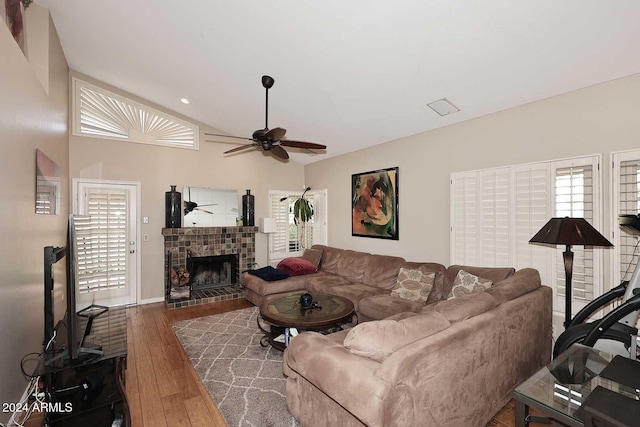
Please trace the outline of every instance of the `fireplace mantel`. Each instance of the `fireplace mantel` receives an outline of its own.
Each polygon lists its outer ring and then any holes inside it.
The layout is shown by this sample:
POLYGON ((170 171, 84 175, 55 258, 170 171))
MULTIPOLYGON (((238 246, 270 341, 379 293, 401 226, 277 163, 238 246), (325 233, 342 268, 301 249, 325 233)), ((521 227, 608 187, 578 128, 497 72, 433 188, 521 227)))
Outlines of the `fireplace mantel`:
MULTIPOLYGON (((164 237, 165 259, 165 275, 170 267, 187 267, 187 251, 191 252, 192 256, 203 257, 207 256, 236 254, 238 262, 236 269, 237 275, 235 284, 240 284, 240 273, 253 267, 255 263, 255 235, 258 230, 256 226, 232 226, 230 227, 195 227, 173 228, 163 228, 161 233, 164 237), (168 265, 168 259, 171 259, 171 266, 168 265)), ((177 301, 169 298, 169 281, 165 276, 165 301, 175 307, 192 305, 190 301, 177 301)))

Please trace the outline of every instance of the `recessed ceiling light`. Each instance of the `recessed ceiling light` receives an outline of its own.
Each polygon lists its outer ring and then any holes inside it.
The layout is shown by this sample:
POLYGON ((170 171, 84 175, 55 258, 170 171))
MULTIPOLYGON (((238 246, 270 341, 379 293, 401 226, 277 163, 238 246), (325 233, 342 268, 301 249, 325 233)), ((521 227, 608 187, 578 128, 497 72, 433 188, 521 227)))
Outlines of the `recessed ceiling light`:
POLYGON ((429 107, 441 116, 445 116, 460 111, 458 108, 445 98, 438 100, 427 104, 429 107))
POLYGON ((184 104, 189 104, 190 102, 189 100, 185 98, 181 98, 180 101, 181 102, 184 104))

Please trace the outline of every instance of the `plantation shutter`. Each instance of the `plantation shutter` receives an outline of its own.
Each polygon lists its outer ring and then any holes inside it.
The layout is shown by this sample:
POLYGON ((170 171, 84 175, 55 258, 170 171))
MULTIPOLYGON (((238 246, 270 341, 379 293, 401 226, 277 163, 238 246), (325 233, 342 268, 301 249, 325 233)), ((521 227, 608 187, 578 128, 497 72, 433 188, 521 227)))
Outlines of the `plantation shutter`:
POLYGON ((289 195, 285 192, 279 191, 269 191, 270 209, 269 217, 275 219, 276 223, 276 233, 269 233, 269 260, 286 258, 288 254, 289 236, 288 238, 289 222, 289 206, 288 199, 289 195), (286 197, 284 201, 279 200, 286 197))
MULTIPOLYGON (((529 267, 536 268, 540 273, 542 282, 554 287, 554 310, 561 313, 564 309, 565 281, 562 254, 564 247, 559 247, 556 252, 548 247, 530 244, 529 240, 554 216, 583 217, 598 229, 599 223, 599 206, 593 202, 598 199, 598 180, 593 178, 598 171, 599 156, 586 156, 566 160, 545 162, 474 171, 452 173, 450 190, 451 216, 450 263, 491 267, 512 266, 518 269, 529 267)), ((600 254, 596 257, 592 248, 574 246, 573 295, 573 306, 577 310, 601 293, 600 254)))
POLYGON ((619 226, 618 215, 627 214, 637 215, 640 211, 640 151, 630 151, 632 152, 613 153, 614 189, 615 187, 613 209, 612 228, 614 239, 614 251, 617 267, 614 267, 612 287, 625 280, 629 280, 637 263, 636 257, 638 253, 637 247, 639 240, 637 235, 619 226))
POLYGON ((312 204, 314 212, 313 220, 307 223, 300 231, 294 221, 292 210, 295 200, 302 195, 302 191, 291 191, 273 190, 269 192, 270 208, 270 217, 276 220, 276 232, 269 234, 269 263, 271 264, 286 257, 301 256, 305 247, 309 248, 314 244, 327 244, 327 189, 321 190, 309 190, 305 196, 312 204), (304 239, 304 245, 301 244, 300 239, 304 239))
POLYGON ((308 241, 306 247, 308 248, 315 244, 327 245, 328 235, 327 220, 328 216, 327 211, 327 189, 321 190, 312 190, 308 192, 313 205, 314 213, 312 224, 311 237, 311 241, 308 241))
POLYGON ((39 181, 36 188, 36 194, 35 213, 40 214, 57 214, 56 194, 58 193, 55 186, 39 181))
MULTIPOLYGON (((584 218, 593 225, 595 220, 594 213, 594 191, 593 168, 592 164, 561 167, 561 161, 555 171, 555 178, 554 217, 565 217, 584 218)), ((594 252, 593 248, 577 245, 570 247, 574 253, 572 283, 572 306, 576 312, 588 302, 594 299, 596 295, 594 287, 594 252)), ((557 304, 564 302, 566 290, 565 285, 565 271, 562 253, 566 248, 560 245, 557 247, 555 291, 558 299, 557 304)))
POLYGON ((92 189, 84 194, 87 199, 87 215, 76 216, 77 243, 78 253, 78 294, 84 294, 126 288, 126 276, 128 257, 127 215, 128 211, 128 195, 126 191, 92 189))
POLYGON ((518 269, 530 267, 535 268, 539 271, 543 284, 552 283, 552 271, 548 248, 543 246, 530 244, 529 240, 545 225, 550 218, 551 209, 550 204, 551 191, 549 175, 549 167, 547 163, 541 164, 521 165, 514 167, 513 217, 514 233, 514 268, 518 269))
POLYGON ((478 265, 479 240, 478 237, 479 231, 478 208, 478 172, 452 173, 451 180, 450 196, 451 200, 451 247, 450 252, 451 264, 472 265, 478 265))
POLYGON ((480 175, 480 228, 481 249, 479 259, 479 265, 489 267, 500 267, 511 266, 510 235, 511 226, 510 221, 510 168, 505 168, 482 171, 480 175))
POLYGON ((132 142, 168 146, 176 148, 199 149, 199 128, 195 125, 154 109, 123 96, 114 93, 74 77, 72 81, 72 130, 74 135, 94 138, 109 139, 132 142))

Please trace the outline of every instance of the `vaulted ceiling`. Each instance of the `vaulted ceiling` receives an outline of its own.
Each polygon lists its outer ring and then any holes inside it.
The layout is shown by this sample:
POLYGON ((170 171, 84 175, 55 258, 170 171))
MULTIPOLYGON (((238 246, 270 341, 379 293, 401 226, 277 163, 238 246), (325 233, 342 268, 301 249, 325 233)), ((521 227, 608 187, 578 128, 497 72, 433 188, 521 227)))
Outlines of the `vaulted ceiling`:
POLYGON ((35 0, 50 10, 71 68, 204 123, 229 134, 249 137, 254 130, 264 127, 264 90, 259 79, 265 74, 275 77, 275 84, 269 93, 269 127, 286 127, 288 138, 327 144, 328 150, 315 156, 291 150, 292 160, 306 163, 371 146, 640 72, 640 3, 636 0, 517 0, 430 0, 416 1, 366 0, 192 1, 158 0, 115 1, 99 0, 35 0), (442 117, 427 107, 426 103, 447 97, 461 112, 442 117), (180 98, 190 99, 190 105, 181 104, 180 98))

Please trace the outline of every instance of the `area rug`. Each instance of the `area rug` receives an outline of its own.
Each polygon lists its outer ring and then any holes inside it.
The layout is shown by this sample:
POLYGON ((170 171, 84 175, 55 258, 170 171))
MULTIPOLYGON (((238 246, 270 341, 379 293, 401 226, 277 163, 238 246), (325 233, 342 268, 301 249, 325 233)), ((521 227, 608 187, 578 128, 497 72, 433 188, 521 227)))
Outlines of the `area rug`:
POLYGON ((254 307, 226 313, 177 322, 173 326, 175 333, 199 376, 221 413, 229 427, 300 427, 287 410, 285 399, 285 378, 282 372, 282 353, 270 347, 265 348, 260 346, 260 340, 263 336, 256 324, 258 308, 254 307))

